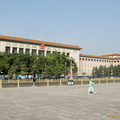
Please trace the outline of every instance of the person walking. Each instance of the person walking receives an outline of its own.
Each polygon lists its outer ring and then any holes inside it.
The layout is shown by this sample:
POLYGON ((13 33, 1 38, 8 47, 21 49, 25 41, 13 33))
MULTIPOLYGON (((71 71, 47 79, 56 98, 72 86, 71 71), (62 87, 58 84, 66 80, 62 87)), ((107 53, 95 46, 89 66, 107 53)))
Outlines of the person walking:
POLYGON ((93 83, 91 78, 90 77, 89 85, 87 86, 89 86, 88 90, 88 94, 93 94, 97 92, 94 92, 94 87, 93 89, 94 81, 93 83))

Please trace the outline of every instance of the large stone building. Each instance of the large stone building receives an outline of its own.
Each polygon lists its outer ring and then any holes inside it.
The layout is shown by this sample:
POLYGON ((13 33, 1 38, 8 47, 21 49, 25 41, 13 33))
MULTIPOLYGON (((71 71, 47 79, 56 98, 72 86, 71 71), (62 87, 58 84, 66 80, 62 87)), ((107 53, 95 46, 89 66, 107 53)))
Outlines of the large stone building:
POLYGON ((78 74, 79 72, 79 53, 81 48, 78 46, 72 45, 62 44, 50 42, 35 40, 21 38, 6 36, 0 35, 0 51, 3 52, 16 53, 14 52, 18 53, 20 52, 34 54, 42 54, 46 56, 50 53, 54 53, 52 52, 56 51, 60 53, 64 52, 67 56, 71 58, 72 57, 75 61, 77 63, 78 69, 78 74))
POLYGON ((120 54, 112 53, 114 54, 107 54, 99 56, 90 55, 80 54, 80 64, 79 62, 80 70, 80 75, 86 74, 84 75, 89 76, 92 74, 93 67, 99 67, 100 65, 108 67, 112 64, 113 66, 118 65, 120 65, 120 54))
POLYGON ((79 46, 63 44, 56 43, 43 41, 35 40, 28 39, 22 38, 13 37, 0 35, 0 51, 3 52, 15 53, 15 52, 19 53, 20 52, 34 54, 42 54, 46 56, 50 53, 54 53, 52 52, 56 51, 60 53, 64 52, 67 56, 71 58, 72 57, 75 61, 77 63, 78 71, 77 75, 82 75, 84 74, 88 76, 92 74, 92 71, 93 67, 99 67, 101 65, 108 67, 109 66, 112 64, 115 65, 119 65, 120 63, 120 54, 111 54, 103 55, 99 56, 89 55, 80 54, 80 50, 83 49, 79 47, 79 46))

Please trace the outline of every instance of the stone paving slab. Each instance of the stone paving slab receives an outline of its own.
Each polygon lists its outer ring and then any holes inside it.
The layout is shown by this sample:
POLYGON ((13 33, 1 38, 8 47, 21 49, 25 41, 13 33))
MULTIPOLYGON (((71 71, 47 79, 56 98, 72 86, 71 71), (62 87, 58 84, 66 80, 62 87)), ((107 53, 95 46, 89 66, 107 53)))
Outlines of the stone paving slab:
POLYGON ((120 120, 120 117, 108 117, 104 118, 103 119, 102 114, 111 115, 120 115, 120 83, 111 83, 107 84, 95 84, 94 87, 96 91, 96 94, 87 94, 88 89, 88 85, 59 86, 41 87, 31 87, 11 88, 1 88, 0 91, 0 120, 105 120, 120 120))

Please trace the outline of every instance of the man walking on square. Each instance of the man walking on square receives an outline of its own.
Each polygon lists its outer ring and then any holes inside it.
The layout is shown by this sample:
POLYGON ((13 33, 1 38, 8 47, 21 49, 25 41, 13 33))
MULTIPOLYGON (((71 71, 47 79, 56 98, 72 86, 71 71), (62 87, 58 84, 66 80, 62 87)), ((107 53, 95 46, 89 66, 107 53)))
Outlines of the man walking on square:
POLYGON ((89 86, 88 90, 88 94, 92 93, 91 94, 97 93, 95 92, 94 91, 94 87, 93 89, 94 81, 93 83, 91 78, 90 77, 89 85, 87 86, 89 86))

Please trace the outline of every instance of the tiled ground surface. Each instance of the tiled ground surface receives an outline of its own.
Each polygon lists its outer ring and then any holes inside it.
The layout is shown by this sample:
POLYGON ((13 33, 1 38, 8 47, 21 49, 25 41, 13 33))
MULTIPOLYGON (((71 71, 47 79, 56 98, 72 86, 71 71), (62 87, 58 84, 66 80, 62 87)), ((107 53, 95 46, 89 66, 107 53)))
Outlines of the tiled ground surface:
POLYGON ((111 83, 107 84, 95 84, 94 86, 96 93, 97 94, 87 94, 88 86, 88 85, 59 86, 41 87, 31 87, 11 88, 1 88, 0 91, 0 120, 105 120, 120 120, 120 117, 108 117, 104 118, 103 119, 102 114, 111 115, 120 115, 120 83, 111 83))

